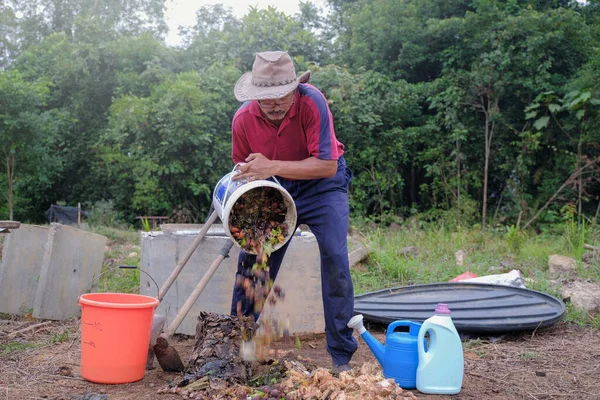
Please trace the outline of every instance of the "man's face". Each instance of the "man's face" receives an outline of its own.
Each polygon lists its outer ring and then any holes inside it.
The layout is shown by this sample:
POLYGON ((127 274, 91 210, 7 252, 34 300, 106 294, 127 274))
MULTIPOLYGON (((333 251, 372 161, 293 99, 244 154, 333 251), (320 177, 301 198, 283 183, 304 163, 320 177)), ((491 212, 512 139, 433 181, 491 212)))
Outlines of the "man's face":
POLYGON ((294 101, 295 90, 289 94, 279 99, 273 100, 259 100, 258 103, 261 110, 266 116, 269 119, 273 121, 281 121, 292 106, 294 101))

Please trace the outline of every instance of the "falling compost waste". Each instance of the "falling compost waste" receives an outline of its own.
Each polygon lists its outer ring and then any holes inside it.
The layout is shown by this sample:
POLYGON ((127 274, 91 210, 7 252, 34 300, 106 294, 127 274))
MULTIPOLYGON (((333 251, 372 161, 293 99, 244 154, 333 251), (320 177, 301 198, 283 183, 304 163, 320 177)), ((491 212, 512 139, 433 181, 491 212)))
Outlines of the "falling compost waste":
MULTIPOLYGON (((256 254, 256 259, 250 270, 236 278, 236 286, 244 288, 246 297, 252 300, 255 313, 261 313, 267 300, 273 306, 285 299, 285 293, 279 285, 274 285, 270 275, 269 258, 274 250, 284 243, 290 228, 285 221, 287 211, 287 207, 280 191, 270 187, 264 187, 251 190, 243 194, 236 202, 232 208, 229 220, 229 229, 232 235, 243 250, 252 254, 256 254), (273 294, 269 296, 272 290, 273 294)), ((282 337, 286 340, 290 339, 288 324, 283 324, 276 320, 261 317, 259 333, 251 338, 245 336, 244 341, 252 340, 251 358, 264 358, 271 342, 282 337)), ((242 305, 240 300, 237 304, 237 315, 242 316, 242 305)), ((249 347, 242 347, 247 351, 249 347)))
MULTIPOLYGON (((262 310, 272 288, 275 294, 268 300, 274 305, 278 299, 284 300, 285 294, 279 286, 273 286, 273 281, 270 277, 268 259, 278 244, 284 243, 285 237, 289 235, 289 228, 285 220, 287 208, 280 192, 272 188, 266 187, 259 189, 253 189, 243 194, 234 205, 230 217, 230 232, 243 250, 256 255, 256 260, 251 269, 249 276, 238 276, 236 283, 238 287, 242 286, 246 293, 246 297, 253 300, 255 311, 259 314, 262 310)), ((241 313, 241 301, 237 305, 239 316, 241 313)))

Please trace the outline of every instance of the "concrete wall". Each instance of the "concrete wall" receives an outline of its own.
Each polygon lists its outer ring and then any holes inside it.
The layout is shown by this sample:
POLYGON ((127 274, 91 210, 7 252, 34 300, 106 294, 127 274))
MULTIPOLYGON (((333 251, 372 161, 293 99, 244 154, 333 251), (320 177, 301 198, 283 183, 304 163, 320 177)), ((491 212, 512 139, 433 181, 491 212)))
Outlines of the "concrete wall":
MULTIPOLYGON (((275 306, 267 305, 260 318, 276 318, 280 323, 289 324, 290 333, 305 333, 322 332, 324 328, 320 273, 320 259, 316 240, 311 236, 294 237, 290 245, 277 279, 277 283, 286 292, 286 299, 275 306)), ((164 283, 199 231, 202 225, 162 225, 163 232, 142 233, 142 243, 140 268, 149 273, 160 287, 164 283)), ((214 225, 199 246, 157 309, 157 313, 164 313, 167 317, 167 324, 171 322, 228 239, 224 236, 213 236, 222 232, 222 226, 214 225)), ((195 335, 196 319, 200 311, 206 311, 229 315, 239 249, 234 246, 229 258, 225 259, 176 332, 191 335, 195 335)), ((140 293, 156 297, 158 290, 150 278, 142 272, 140 280, 140 293)))
POLYGON ((32 312, 42 263, 43 256, 48 234, 48 228, 34 225, 21 225, 19 229, 13 230, 5 238, 2 255, 2 262, 0 266, 0 312, 18 315, 23 315, 32 312))
POLYGON ((105 237, 60 224, 51 224, 49 228, 25 225, 7 235, 3 250, 2 264, 0 264, 0 311, 20 315, 31 312, 34 318, 60 320, 79 315, 81 310, 77 302, 79 296, 101 271, 106 241, 105 237))
POLYGON ((49 230, 35 299, 33 316, 37 318, 61 320, 73 316, 79 316, 81 310, 77 300, 92 284, 96 284, 95 279, 101 271, 107 237, 83 231, 69 226, 52 223, 49 230))

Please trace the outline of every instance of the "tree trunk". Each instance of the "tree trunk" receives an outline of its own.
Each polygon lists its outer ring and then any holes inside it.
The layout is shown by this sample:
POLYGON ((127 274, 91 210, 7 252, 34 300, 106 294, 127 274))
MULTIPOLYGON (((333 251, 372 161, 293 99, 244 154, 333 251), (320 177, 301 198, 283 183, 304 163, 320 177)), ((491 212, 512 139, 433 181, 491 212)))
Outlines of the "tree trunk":
POLYGON ((488 134, 489 130, 488 121, 488 117, 486 113, 485 141, 484 169, 483 201, 482 212, 482 229, 484 232, 486 228, 487 206, 487 194, 488 180, 489 158, 490 151, 489 148, 489 138, 488 134))
POLYGON ((418 191, 416 182, 416 178, 415 174, 416 174, 414 163, 411 163, 411 176, 410 187, 411 207, 413 206, 411 205, 417 204, 417 195, 418 191))
POLYGON ((13 220, 14 216, 13 207, 13 188, 14 180, 15 162, 15 158, 14 154, 9 153, 6 157, 7 177, 8 192, 8 196, 9 220, 13 220))
MULTIPOLYGON (((579 229, 581 226, 583 217, 582 212, 582 203, 583 181, 581 174, 578 180, 578 217, 577 219, 578 223, 577 225, 579 229)), ((580 135, 580 140, 578 141, 577 152, 576 169, 579 169, 580 165, 580 161, 582 160, 582 146, 581 139, 582 135, 580 135)))
POLYGON ((482 231, 486 231, 487 205, 488 182, 489 170, 489 166, 491 151, 491 146, 494 133, 495 124, 492 118, 492 113, 498 111, 498 100, 496 97, 492 102, 491 88, 485 98, 481 96, 481 104, 485 117, 485 138, 484 171, 483 201, 482 214, 482 231))
POLYGON ((461 220, 460 222, 461 216, 461 176, 460 153, 460 140, 457 139, 456 146, 456 151, 457 173, 457 220, 456 222, 459 227, 461 226, 461 220))

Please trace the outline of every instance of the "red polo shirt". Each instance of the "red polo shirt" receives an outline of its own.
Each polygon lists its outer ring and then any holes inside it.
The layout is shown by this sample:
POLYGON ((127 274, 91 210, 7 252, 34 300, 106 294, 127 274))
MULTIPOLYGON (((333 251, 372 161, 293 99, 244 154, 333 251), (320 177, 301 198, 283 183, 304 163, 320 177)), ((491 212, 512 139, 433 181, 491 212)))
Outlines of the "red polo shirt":
POLYGON ((294 103, 278 128, 262 115, 257 102, 251 101, 245 102, 236 113, 232 122, 232 158, 235 163, 244 162, 247 156, 252 153, 261 153, 269 159, 287 161, 300 161, 312 156, 324 160, 336 160, 344 154, 344 145, 336 139, 333 124, 333 119, 324 96, 318 89, 309 84, 300 84, 294 96, 294 103))

